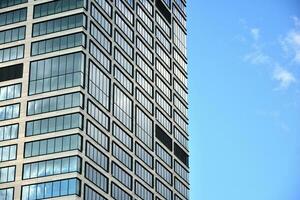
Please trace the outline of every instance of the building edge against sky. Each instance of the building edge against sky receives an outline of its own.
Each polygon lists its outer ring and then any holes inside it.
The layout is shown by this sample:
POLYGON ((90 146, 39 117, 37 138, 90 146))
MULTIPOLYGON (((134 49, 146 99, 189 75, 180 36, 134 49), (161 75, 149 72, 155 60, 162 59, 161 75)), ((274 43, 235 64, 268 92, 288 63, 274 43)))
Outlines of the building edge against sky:
POLYGON ((186 0, 22 0, 0 0, 0 199, 6 200, 19 199, 26 200, 55 198, 60 199, 75 199, 160 200, 189 200, 189 195, 188 104, 186 37, 186 0))

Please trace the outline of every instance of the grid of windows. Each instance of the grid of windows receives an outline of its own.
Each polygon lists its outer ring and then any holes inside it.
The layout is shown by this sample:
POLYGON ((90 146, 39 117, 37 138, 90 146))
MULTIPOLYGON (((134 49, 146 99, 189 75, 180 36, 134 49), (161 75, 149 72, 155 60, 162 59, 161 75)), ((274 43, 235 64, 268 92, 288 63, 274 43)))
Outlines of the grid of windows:
POLYGON ((0 49, 0 63, 16 60, 20 59, 24 57, 24 45, 18 45, 20 46, 16 46, 3 49, 0 49))
POLYGON ((75 14, 77 15, 73 15, 55 19, 41 22, 33 24, 33 28, 32 35, 34 37, 42 35, 49 34, 75 28, 82 27, 86 28, 86 16, 83 14, 75 14))
POLYGON ((3 200, 13 200, 14 196, 14 188, 6 188, 4 189, 0 189, 0 198, 3 200))
POLYGON ((71 179, 60 180, 56 181, 46 182, 35 184, 22 186, 22 200, 32 200, 45 199, 58 197, 74 195, 80 196, 81 181, 79 179, 75 178, 71 178, 71 179))
POLYGON ((82 129, 83 123, 82 124, 83 117, 81 114, 77 113, 72 113, 74 114, 67 114, 65 115, 48 118, 41 119, 33 121, 28 121, 26 124, 26 131, 25 135, 28 136, 38 135, 43 134, 49 133, 66 130, 75 128, 79 128, 82 129))
POLYGON ((69 173, 76 172, 81 173, 81 158, 77 156, 71 156, 73 157, 68 157, 49 160, 36 162, 32 163, 27 163, 23 165, 23 179, 30 179, 40 177, 50 176, 55 175, 69 173))
POLYGON ((23 27, 12 28, 14 29, 5 30, 0 32, 0 45, 3 44, 11 42, 13 42, 25 39, 25 30, 26 30, 25 26, 21 26, 23 27))
POLYGON ((31 51, 31 55, 33 56, 43 54, 52 52, 66 49, 76 47, 81 46, 85 47, 86 42, 86 38, 85 34, 81 33, 74 33, 76 34, 72 34, 55 38, 44 40, 32 43, 31 51))
MULTIPOLYGON (((0 86, 0 102, 10 100, 0 106, 0 121, 15 119, 0 126, 0 142, 10 140, 8 144, 1 144, 0 149, 0 162, 6 164, 22 157, 23 163, 0 168, 0 183, 24 180, 25 184, 21 183, 22 191, 14 194, 14 188, 0 189, 0 199, 29 199, 70 198, 65 196, 75 195, 85 200, 132 199, 158 200, 189 199, 188 134, 188 102, 186 42, 186 17, 184 0, 111 0, 73 0, 35 1, 29 4, 27 0, 2 0, 0 4, 0 8, 18 5, 16 9, 0 13, 0 26, 11 25, 0 29, 0 45, 11 43, 0 50, 0 63, 20 59, 20 63, 26 63, 23 58, 29 59, 29 71, 19 72, 24 75, 7 75, 15 78, 2 79, 11 81, 0 86), (19 126, 16 122, 21 115, 25 130, 25 145, 18 145, 19 126), (15 169, 23 167, 22 174, 15 176, 15 169), (32 41, 25 41, 25 35, 31 35, 32 41), (23 155, 17 155, 17 147, 23 151, 23 155), (25 24, 27 14, 33 19, 25 24), (29 83, 20 82, 19 77, 23 77, 29 83), (82 181, 72 176, 80 176, 82 181)), ((4 70, 4 73, 14 73, 16 67, 12 70, 4 70)), ((19 127, 23 133, 23 125, 19 127)))
POLYGON ((83 108, 83 94, 78 92, 77 93, 73 93, 62 95, 47 98, 34 100, 28 102, 27 110, 27 114, 29 115, 33 115, 43 113, 56 111, 66 109, 77 107, 79 107, 83 108))
POLYGON ((57 0, 51 2, 40 4, 35 6, 34 9, 33 14, 34 12, 34 18, 37 18, 51 15, 67 11, 72 10, 79 8, 82 8, 86 6, 86 0, 57 0))
POLYGON ((79 52, 50 58, 32 62, 30 64, 30 70, 29 91, 29 95, 40 94, 38 93, 48 92, 56 90, 78 86, 83 86, 84 75, 85 61, 85 57, 83 53, 79 52))
POLYGON ((7 25, 24 21, 27 19, 27 8, 23 8, 21 9, 15 10, 7 12, 1 13, 0 14, 0 26, 2 26, 7 25))
POLYGON ((12 104, 14 105, 9 105, 0 107, 0 121, 8 120, 18 118, 19 116, 20 108, 20 104, 12 104))
POLYGON ((67 151, 77 150, 81 151, 81 142, 82 140, 80 135, 76 134, 77 135, 70 135, 59 137, 41 140, 30 142, 25 143, 24 152, 24 156, 25 158, 44 155, 62 152, 67 151))
POLYGON ((8 100, 17 98, 21 97, 21 84, 15 84, 11 85, 0 87, 0 101, 8 100))
POLYGON ((1 126, 0 129, 0 142, 3 141, 16 139, 18 136, 19 128, 19 124, 13 124, 11 125, 1 126))

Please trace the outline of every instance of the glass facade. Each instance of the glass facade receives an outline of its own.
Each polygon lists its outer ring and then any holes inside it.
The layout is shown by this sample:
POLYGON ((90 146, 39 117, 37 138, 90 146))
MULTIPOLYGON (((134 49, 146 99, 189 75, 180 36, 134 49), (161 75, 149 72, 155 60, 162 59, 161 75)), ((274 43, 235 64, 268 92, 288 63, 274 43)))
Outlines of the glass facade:
POLYGON ((189 154, 187 60, 186 30, 186 0, 51 0, 47 1, 29 0, 0 0, 0 165, 0 199, 7 200, 65 199, 104 200, 114 199, 119 200, 189 200, 189 154))

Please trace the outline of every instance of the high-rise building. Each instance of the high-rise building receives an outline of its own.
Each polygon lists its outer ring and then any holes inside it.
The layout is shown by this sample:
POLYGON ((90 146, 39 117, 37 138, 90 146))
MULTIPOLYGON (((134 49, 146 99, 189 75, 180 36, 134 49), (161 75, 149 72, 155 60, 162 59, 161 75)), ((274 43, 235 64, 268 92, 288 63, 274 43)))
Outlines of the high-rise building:
POLYGON ((188 143, 186 25, 185 0, 0 0, 0 200, 65 199, 103 200, 107 199, 126 200, 189 200, 189 158, 188 143))

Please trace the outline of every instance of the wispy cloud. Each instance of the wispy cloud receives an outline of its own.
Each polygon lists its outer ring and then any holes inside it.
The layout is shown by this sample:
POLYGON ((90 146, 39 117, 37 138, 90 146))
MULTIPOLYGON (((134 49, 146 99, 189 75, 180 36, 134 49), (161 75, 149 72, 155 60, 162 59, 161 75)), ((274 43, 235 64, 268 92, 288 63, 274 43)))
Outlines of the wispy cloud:
MULTIPOLYGON (((271 76, 273 80, 277 81, 279 85, 275 90, 284 90, 289 88, 293 84, 297 82, 295 75, 285 66, 280 64, 280 62, 265 51, 267 44, 264 43, 261 29, 257 27, 249 27, 245 21, 241 21, 244 28, 248 33, 248 37, 250 41, 250 45, 251 49, 249 52, 244 55, 244 61, 256 65, 265 66, 271 69, 271 76)), ((292 29, 288 31, 286 35, 280 39, 278 46, 281 47, 283 52, 287 55, 292 56, 292 62, 300 63, 300 19, 296 17, 293 17, 294 25, 292 29)))
POLYGON ((296 82, 296 79, 292 73, 283 68, 279 66, 276 66, 273 72, 273 79, 278 81, 280 84, 278 89, 287 89, 291 84, 296 82))
POLYGON ((281 37, 280 41, 282 48, 288 56, 292 57, 292 61, 296 63, 296 64, 300 64, 300 19, 296 17, 293 17, 294 23, 294 28, 289 31, 288 32, 283 38, 281 37))
POLYGON ((252 36, 255 41, 259 40, 260 36, 260 29, 258 28, 252 28, 250 31, 250 32, 252 36))

